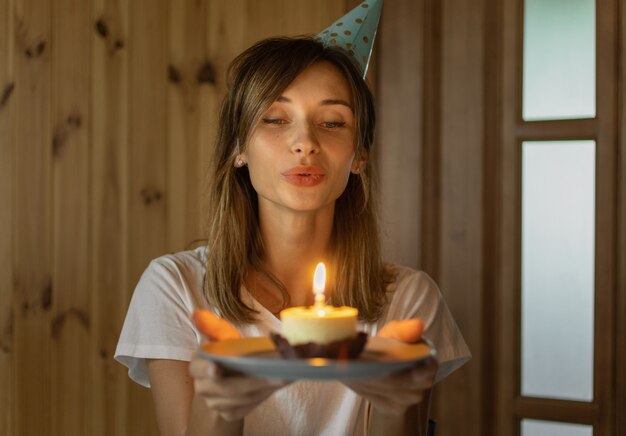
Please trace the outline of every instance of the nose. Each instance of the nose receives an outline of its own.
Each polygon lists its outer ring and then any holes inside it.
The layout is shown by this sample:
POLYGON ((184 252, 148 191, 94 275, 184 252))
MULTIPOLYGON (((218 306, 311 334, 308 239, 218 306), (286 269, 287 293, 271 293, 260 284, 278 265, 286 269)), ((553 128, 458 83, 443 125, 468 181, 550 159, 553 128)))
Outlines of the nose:
POLYGON ((307 123, 303 123, 295 129, 295 133, 291 149, 293 153, 305 156, 318 153, 319 151, 319 144, 314 127, 307 123))

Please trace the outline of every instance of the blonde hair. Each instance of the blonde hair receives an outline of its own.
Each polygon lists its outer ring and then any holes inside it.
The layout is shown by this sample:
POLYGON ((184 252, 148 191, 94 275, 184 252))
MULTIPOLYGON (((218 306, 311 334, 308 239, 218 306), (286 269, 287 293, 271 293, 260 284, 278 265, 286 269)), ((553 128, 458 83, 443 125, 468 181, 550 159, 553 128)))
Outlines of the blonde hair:
MULTIPOLYGON (((266 269, 261 261, 264 250, 259 230, 257 195, 251 183, 247 168, 233 168, 233 162, 238 153, 244 150, 250 135, 263 112, 273 103, 301 71, 316 62, 328 61, 340 70, 350 85, 356 122, 356 156, 364 150, 368 155, 374 139, 375 117, 373 98, 356 65, 348 55, 338 49, 326 47, 308 37, 294 38, 273 38, 260 41, 239 55, 231 64, 228 71, 227 93, 222 105, 209 176, 207 258, 204 291, 209 304, 228 320, 235 323, 253 322, 255 311, 243 303, 240 297, 240 290, 250 266, 268 278, 282 292, 284 305, 289 304, 288 295, 283 284, 266 269)), ((371 164, 359 174, 351 174, 346 189, 336 202, 331 247, 331 269, 334 279, 328 288, 333 304, 357 307, 361 320, 370 322, 380 318, 386 301, 386 287, 393 279, 393 273, 381 261, 377 211, 376 184, 371 164)))

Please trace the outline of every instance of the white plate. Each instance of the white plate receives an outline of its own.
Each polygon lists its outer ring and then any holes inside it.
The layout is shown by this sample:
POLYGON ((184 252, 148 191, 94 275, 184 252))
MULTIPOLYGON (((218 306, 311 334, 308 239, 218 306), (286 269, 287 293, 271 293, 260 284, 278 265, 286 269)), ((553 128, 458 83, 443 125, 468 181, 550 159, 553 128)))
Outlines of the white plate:
POLYGON ((377 337, 369 337, 365 349, 357 359, 345 361, 322 358, 300 359, 284 359, 278 353, 273 342, 267 337, 248 338, 220 341, 202 345, 199 351, 200 356, 234 370, 250 375, 262 378, 289 380, 348 380, 383 377, 395 371, 417 365, 437 354, 429 343, 423 341, 416 344, 406 344, 395 340, 377 337))

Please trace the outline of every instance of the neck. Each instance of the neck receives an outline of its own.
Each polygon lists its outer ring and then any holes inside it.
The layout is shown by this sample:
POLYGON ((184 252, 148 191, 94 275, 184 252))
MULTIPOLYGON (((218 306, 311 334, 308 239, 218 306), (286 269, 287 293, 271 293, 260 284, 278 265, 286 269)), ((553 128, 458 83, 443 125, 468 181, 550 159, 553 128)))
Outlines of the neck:
POLYGON ((263 263, 285 286, 290 297, 291 305, 296 306, 313 304, 312 284, 313 272, 318 262, 322 261, 328 263, 329 247, 332 234, 334 207, 330 207, 323 210, 310 213, 295 213, 291 211, 266 211, 259 203, 259 222, 261 235, 264 245, 263 263))

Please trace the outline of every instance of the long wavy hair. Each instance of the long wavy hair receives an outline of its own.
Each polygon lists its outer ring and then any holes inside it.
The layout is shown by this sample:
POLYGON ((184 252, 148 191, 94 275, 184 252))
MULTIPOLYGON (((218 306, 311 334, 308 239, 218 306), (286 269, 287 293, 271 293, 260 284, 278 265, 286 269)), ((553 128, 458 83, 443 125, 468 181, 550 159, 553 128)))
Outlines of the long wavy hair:
MULTIPOLYGON (((234 168, 233 163, 239 153, 245 151, 247 142, 261 116, 295 78, 310 65, 322 61, 330 62, 344 75, 350 86, 356 122, 356 157, 364 150, 369 157, 374 140, 375 112, 372 94, 362 78, 359 68, 347 53, 335 48, 327 47, 309 37, 273 38, 262 40, 240 54, 230 65, 227 78, 227 93, 222 104, 208 182, 208 200, 207 257, 204 292, 209 304, 226 319, 235 323, 254 322, 255 312, 240 299, 240 290, 250 266, 262 274, 282 293, 284 307, 290 304, 285 287, 262 263, 264 248, 259 228, 257 195, 251 183, 247 167, 234 168)), ((375 177, 371 163, 358 174, 351 174, 345 190, 336 202, 332 235, 329 271, 332 279, 327 287, 331 302, 336 305, 347 305, 358 308, 361 321, 369 322, 377 320, 381 315, 386 302, 386 287, 393 279, 393 272, 382 263, 380 250, 375 177)))

